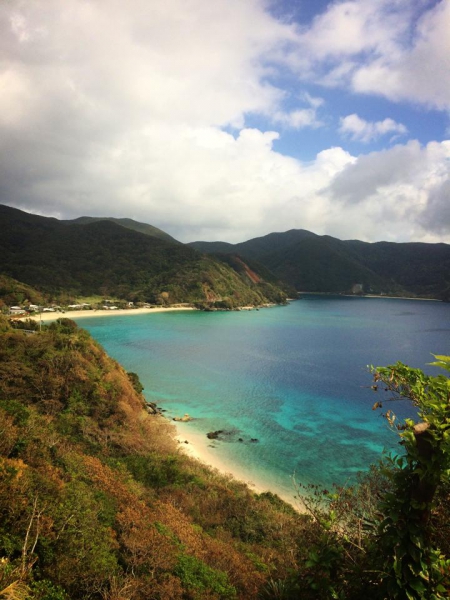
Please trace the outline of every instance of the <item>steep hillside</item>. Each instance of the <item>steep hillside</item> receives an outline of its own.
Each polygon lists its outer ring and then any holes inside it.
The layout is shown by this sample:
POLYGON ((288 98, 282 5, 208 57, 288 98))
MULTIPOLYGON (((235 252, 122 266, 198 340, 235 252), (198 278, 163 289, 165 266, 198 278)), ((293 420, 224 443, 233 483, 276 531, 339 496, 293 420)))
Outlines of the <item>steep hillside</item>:
POLYGON ((286 295, 273 284, 262 281, 256 283, 241 275, 227 264, 209 256, 205 256, 184 245, 171 242, 131 230, 108 220, 72 225, 56 220, 29 214, 4 206, 0 206, 2 233, 0 240, 0 252, 2 256, 1 272, 56 298, 65 293, 83 296, 94 294, 117 297, 134 301, 146 301, 166 304, 179 302, 214 303, 224 302, 231 307, 247 304, 259 304, 272 301, 285 301, 286 295))
POLYGON ((0 597, 49 600, 90 599, 107 600, 182 600, 257 599, 271 578, 285 578, 305 553, 298 541, 309 522, 272 494, 255 495, 245 485, 214 473, 180 452, 169 423, 147 411, 137 376, 127 373, 104 353, 85 331, 78 329, 74 322, 64 319, 30 336, 12 328, 0 317, 0 518, 0 597))
POLYGON ((33 288, 14 279, 5 275, 0 274, 0 309, 5 306, 20 305, 25 302, 39 305, 43 303, 45 299, 43 295, 33 288))
POLYGON ((384 242, 368 243, 355 240, 344 241, 328 236, 319 236, 304 230, 292 230, 285 233, 275 233, 234 245, 212 242, 195 242, 190 245, 205 252, 217 252, 218 247, 224 253, 236 253, 245 258, 251 258, 263 264, 279 278, 294 286, 297 290, 323 292, 350 293, 355 284, 360 284, 364 293, 408 295, 423 297, 448 297, 450 285, 450 246, 445 244, 393 243, 384 242))
POLYGON ((297 293, 295 287, 286 283, 286 281, 277 277, 263 264, 248 257, 244 259, 238 255, 234 254, 227 254, 215 253, 213 256, 222 262, 228 265, 245 281, 252 285, 256 285, 260 291, 274 302, 282 303, 286 297, 293 298, 297 298, 297 293))

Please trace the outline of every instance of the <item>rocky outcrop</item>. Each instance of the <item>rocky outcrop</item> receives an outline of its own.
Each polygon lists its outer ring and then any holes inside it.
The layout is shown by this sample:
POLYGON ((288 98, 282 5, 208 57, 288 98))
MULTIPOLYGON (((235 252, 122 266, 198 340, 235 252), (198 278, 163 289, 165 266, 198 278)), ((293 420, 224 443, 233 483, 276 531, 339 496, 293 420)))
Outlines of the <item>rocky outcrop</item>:
POLYGON ((251 438, 246 440, 242 437, 238 437, 241 432, 238 430, 217 430, 206 433, 207 438, 211 440, 215 440, 227 442, 253 443, 257 443, 260 441, 256 438, 251 438))
POLYGON ((206 434, 208 439, 218 439, 220 435, 224 433, 224 431, 222 430, 216 430, 218 431, 210 432, 206 434))
POLYGON ((146 402, 146 406, 145 406, 147 413, 155 415, 158 414, 160 414, 161 410, 154 402, 146 402))
POLYGON ((187 413, 182 417, 175 417, 174 416, 173 421, 180 422, 187 422, 192 421, 192 417, 188 414, 187 413))

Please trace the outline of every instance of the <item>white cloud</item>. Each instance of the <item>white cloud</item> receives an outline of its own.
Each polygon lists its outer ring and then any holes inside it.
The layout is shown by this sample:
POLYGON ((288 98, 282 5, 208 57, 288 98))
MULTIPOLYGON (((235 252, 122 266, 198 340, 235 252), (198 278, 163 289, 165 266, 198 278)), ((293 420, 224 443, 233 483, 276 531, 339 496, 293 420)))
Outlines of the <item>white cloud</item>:
POLYGON ((242 125, 245 113, 251 111, 269 113, 277 106, 284 93, 266 82, 264 62, 265 55, 290 37, 290 28, 280 24, 262 10, 259 1, 216 0, 212 3, 201 0, 190 0, 189 5, 179 0, 168 0, 163 3, 132 0, 127 8, 118 0, 110 0, 107 11, 102 3, 47 0, 44 6, 29 1, 17 3, 21 11, 12 11, 9 2, 0 6, 1 50, 10 57, 6 68, 15 71, 25 71, 26 78, 44 106, 50 110, 56 96, 65 104, 72 104, 82 118, 115 120, 115 125, 128 127, 143 119, 167 119, 199 124, 242 125), (91 113, 87 111, 84 101, 88 101, 91 113))
POLYGON ((431 191, 428 197, 427 208, 421 216, 420 221, 424 227, 440 234, 446 235, 450 235, 450 177, 438 183, 431 191))
POLYGON ((392 134, 403 135, 407 133, 407 129, 404 125, 389 118, 384 119, 383 121, 371 122, 365 120, 361 118, 356 114, 352 114, 340 119, 340 124, 339 131, 344 135, 348 135, 354 140, 367 143, 387 134, 392 134))
POLYGON ((292 63, 301 73, 320 78, 337 68, 341 75, 351 73, 356 64, 352 64, 353 59, 363 60, 382 53, 397 54, 399 47, 399 43, 408 30, 410 20, 413 11, 409 0, 363 0, 349 0, 341 2, 331 2, 324 13, 317 15, 309 29, 300 31, 296 41, 298 45, 293 51, 290 57, 292 63))
POLYGON ((380 56, 366 65, 360 67, 355 73, 353 79, 354 90, 366 93, 377 93, 396 101, 409 100, 422 103, 426 105, 440 109, 450 109, 450 1, 442 0, 423 15, 418 22, 414 33, 412 43, 392 56, 387 52, 382 52, 380 56))
POLYGON ((308 108, 299 108, 286 112, 281 110, 274 113, 271 120, 275 123, 278 123, 285 127, 289 127, 295 129, 301 129, 307 127, 315 128, 323 126, 324 124, 317 115, 318 109, 324 104, 324 100, 318 97, 314 97, 307 93, 304 93, 298 98, 308 105, 308 108))
POLYGON ((299 109, 288 112, 277 111, 273 117, 274 122, 296 129, 300 129, 306 127, 316 127, 321 126, 321 122, 317 120, 315 109, 310 108, 308 109, 299 109))
POLYGON ((394 3, 388 0, 367 0, 363 2, 354 0, 349 0, 342 2, 331 2, 326 11, 315 18, 311 28, 302 34, 301 43, 310 50, 315 61, 337 57, 343 58, 360 54, 362 52, 376 52, 396 50, 396 39, 406 28, 409 15, 408 2, 402 1, 394 3), (403 12, 404 19, 399 20, 398 16, 399 11, 403 12))
MULTIPOLYGON (((298 93, 298 107, 286 111, 287 92, 267 82, 280 61, 285 68, 286 49, 300 43, 314 44, 320 60, 339 55, 351 61, 355 52, 380 52, 399 31, 388 18, 384 32, 378 26, 376 6, 387 7, 386 2, 366 0, 375 15, 370 23, 347 1, 353 23, 347 52, 343 39, 334 39, 329 50, 326 45, 331 25, 318 20, 311 30, 322 36, 301 36, 294 26, 279 23, 265 11, 263 0, 169 0, 162 2, 140 0, 97 2, 86 0, 47 0, 43 3, 15 0, 0 4, 0 184, 0 202, 49 215, 70 218, 81 214, 127 216, 159 226, 185 241, 202 238, 235 241, 294 227, 346 237, 403 239, 444 239, 446 232, 435 227, 448 177, 449 149, 445 143, 426 146, 411 143, 357 158, 338 147, 324 149, 308 164, 273 151, 279 132, 246 127, 248 113, 260 113, 274 126, 301 128, 319 126, 323 99, 298 93), (429 234, 424 216, 427 205, 436 214, 429 234)), ((345 36, 345 9, 336 4, 340 35, 345 36)), ((368 123, 379 133, 401 125, 388 120, 381 125, 368 123)), ((398 58, 402 50, 395 40, 390 45, 398 58)))
MULTIPOLYGON (((445 241, 448 228, 439 228, 436 224, 439 220, 439 213, 447 214, 442 193, 447 187, 450 176, 450 140, 440 143, 432 142, 423 147, 416 141, 411 141, 404 145, 397 145, 390 149, 362 156, 342 169, 333 179, 323 193, 332 201, 333 197, 337 202, 333 206, 344 214, 348 223, 347 232, 351 228, 357 235, 346 233, 352 237, 360 237, 369 241, 376 239, 385 239, 393 241, 445 241), (434 198, 440 189, 438 199, 434 198)), ((331 227, 336 230, 336 223, 331 227)))
POLYGON ((410 101, 443 110, 450 109, 450 4, 449 0, 412 2, 408 0, 348 0, 330 4, 326 11, 315 19, 310 29, 300 32, 289 58, 290 65, 305 79, 310 79, 328 86, 350 87, 353 91, 380 95, 394 101, 410 101))

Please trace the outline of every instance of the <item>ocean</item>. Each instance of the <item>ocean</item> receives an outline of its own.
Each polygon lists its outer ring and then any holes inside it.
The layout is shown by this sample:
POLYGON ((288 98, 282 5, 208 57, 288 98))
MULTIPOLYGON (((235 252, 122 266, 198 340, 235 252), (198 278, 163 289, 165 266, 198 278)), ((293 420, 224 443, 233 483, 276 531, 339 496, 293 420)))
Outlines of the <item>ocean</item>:
MULTIPOLYGON (((233 465, 249 479, 261 480, 268 489, 290 496, 296 492, 295 481, 326 486, 352 484, 359 472, 378 462, 384 450, 400 452, 398 437, 378 411, 372 411, 373 403, 384 398, 383 392, 374 392, 368 365, 383 366, 399 361, 437 375, 438 370, 426 364, 433 360, 432 354, 450 354, 450 304, 428 301, 320 296, 309 295, 286 306, 235 312, 204 312, 194 311, 77 319, 108 352, 128 370, 139 374, 146 398, 157 403, 169 418, 187 413, 194 418, 181 429, 205 436, 208 432, 222 430, 221 439, 209 442, 211 449, 223 462, 233 465)), ((413 408, 405 401, 389 405, 400 419, 414 414, 413 408)))

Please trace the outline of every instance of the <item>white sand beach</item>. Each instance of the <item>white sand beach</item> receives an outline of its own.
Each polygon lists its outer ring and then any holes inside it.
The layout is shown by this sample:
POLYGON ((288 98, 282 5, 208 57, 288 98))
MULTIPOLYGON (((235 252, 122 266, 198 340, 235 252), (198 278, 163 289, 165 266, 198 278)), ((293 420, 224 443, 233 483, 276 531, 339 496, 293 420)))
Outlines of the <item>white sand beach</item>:
POLYGON ((40 314, 29 315, 22 317, 21 320, 31 318, 35 320, 44 322, 53 321, 59 318, 69 318, 75 320, 81 318, 125 316, 129 316, 147 314, 188 310, 196 310, 196 308, 185 306, 173 307, 138 308, 110 310, 112 309, 86 310, 76 310, 61 312, 44 312, 40 314))
POLYGON ((292 484, 292 493, 278 488, 268 481, 252 477, 251 474, 222 458, 219 447, 211 448, 211 441, 204 434, 194 430, 189 423, 177 422, 176 425, 177 433, 176 438, 179 443, 181 451, 198 460, 210 468, 216 469, 222 473, 228 475, 247 484, 251 490, 257 493, 261 493, 269 491, 277 495, 300 512, 304 512, 301 501, 295 498, 296 492, 292 484))

